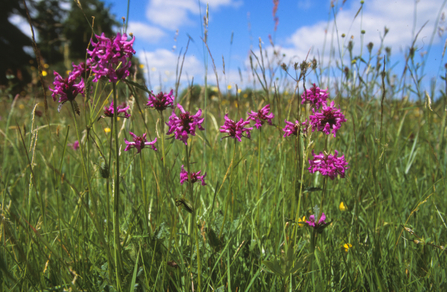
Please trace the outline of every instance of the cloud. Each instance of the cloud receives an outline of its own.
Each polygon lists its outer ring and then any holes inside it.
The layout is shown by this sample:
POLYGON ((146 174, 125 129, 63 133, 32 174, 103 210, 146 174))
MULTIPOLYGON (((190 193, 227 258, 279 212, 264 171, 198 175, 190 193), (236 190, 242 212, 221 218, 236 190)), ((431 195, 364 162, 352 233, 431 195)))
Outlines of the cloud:
MULTIPOLYGON (((354 50, 357 54, 360 50, 361 38, 361 30, 365 31, 363 38, 363 51, 368 43, 372 42, 377 49, 384 34, 384 26, 390 30, 384 40, 384 45, 394 48, 394 50, 401 49, 410 46, 416 34, 426 21, 429 21, 419 35, 416 44, 419 49, 425 50, 429 43, 432 35, 440 4, 438 0, 427 0, 418 2, 416 8, 416 23, 414 23, 415 6, 413 1, 401 0, 390 1, 388 0, 367 1, 363 8, 363 15, 360 13, 356 18, 355 16, 360 6, 355 4, 350 7, 346 7, 338 12, 335 27, 333 19, 329 23, 321 21, 309 26, 299 27, 288 40, 288 43, 292 45, 297 55, 304 59, 308 51, 311 50, 311 55, 317 55, 317 52, 321 53, 325 45, 326 49, 326 55, 331 44, 337 49, 339 40, 341 46, 345 48, 352 36, 354 43, 354 50), (347 37, 341 38, 343 32, 347 37)), ((435 37, 435 42, 440 42, 439 37, 435 37)))
MULTIPOLYGON (((19 15, 11 15, 8 19, 11 23, 20 29, 23 33, 31 38, 32 35, 30 27, 28 22, 27 19, 19 15)), ((36 29, 35 32, 35 34, 38 34, 37 33, 36 29)), ((36 39, 37 37, 37 35, 36 35, 36 39)))
POLYGON ((141 22, 130 21, 129 23, 128 32, 132 32, 135 36, 137 41, 142 40, 149 43, 156 43, 165 35, 164 31, 159 28, 152 26, 146 24, 141 22))
MULTIPOLYGON (((177 29, 181 26, 190 25, 194 22, 190 18, 191 14, 196 17, 200 11, 197 0, 151 0, 146 11, 146 16, 152 23, 167 29, 173 30, 177 29)), ((222 6, 231 6, 236 7, 240 5, 241 1, 229 0, 208 0, 209 7, 213 9, 217 9, 222 6)), ((203 16, 205 13, 205 5, 200 9, 203 16)))

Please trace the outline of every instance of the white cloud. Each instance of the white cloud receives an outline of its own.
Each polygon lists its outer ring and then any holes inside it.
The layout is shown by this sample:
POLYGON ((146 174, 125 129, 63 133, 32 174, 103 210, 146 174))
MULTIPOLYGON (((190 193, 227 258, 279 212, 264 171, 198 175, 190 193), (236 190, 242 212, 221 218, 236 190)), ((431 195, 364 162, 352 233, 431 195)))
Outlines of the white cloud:
MULTIPOLYGON (((432 0, 418 1, 416 9, 417 14, 415 30, 413 33, 414 19, 414 1, 402 0, 376 0, 374 1, 368 1, 364 4, 363 15, 359 14, 354 20, 354 18, 360 6, 354 3, 350 8, 341 10, 337 15, 336 23, 338 31, 338 35, 341 46, 346 46, 349 40, 353 37, 354 45, 354 49, 357 53, 360 51, 361 37, 361 30, 365 30, 363 37, 363 51, 369 42, 373 42, 377 49, 384 32, 384 27, 389 28, 389 33, 385 38, 384 45, 392 47, 396 50, 405 48, 410 46, 415 35, 426 21, 429 21, 419 35, 416 44, 420 50, 425 50, 429 44, 441 3, 436 0, 432 0), (346 34, 345 38, 340 37, 342 33, 346 34)), ((337 32, 334 25, 334 21, 332 19, 329 23, 322 21, 312 25, 299 28, 295 32, 288 40, 295 50, 295 54, 304 59, 308 51, 311 50, 311 56, 321 52, 325 44, 327 56, 331 42, 334 48, 338 48, 337 32)), ((435 37, 435 42, 440 42, 439 37, 435 37)))
MULTIPOLYGON (((8 19, 11 23, 21 30, 24 34, 30 37, 32 36, 31 30, 28 22, 27 19, 19 15, 11 15, 8 19)), ((34 30, 35 34, 37 33, 36 30, 34 30)), ((37 35, 34 36, 37 38, 37 35)))
MULTIPOLYGON (((146 16, 152 23, 167 29, 174 30, 179 28, 180 26, 189 25, 194 21, 190 19, 191 14, 196 18, 199 14, 200 10, 197 0, 151 0, 146 11, 146 16)), ((222 6, 239 6, 242 2, 233 0, 208 0, 210 9, 217 9, 222 6)), ((202 15, 206 14, 203 6, 201 10, 202 15)))
POLYGON ((155 43, 159 41, 165 34, 164 31, 159 28, 145 24, 141 22, 137 22, 131 21, 129 23, 128 32, 132 32, 135 36, 137 41, 142 40, 149 43, 155 43))

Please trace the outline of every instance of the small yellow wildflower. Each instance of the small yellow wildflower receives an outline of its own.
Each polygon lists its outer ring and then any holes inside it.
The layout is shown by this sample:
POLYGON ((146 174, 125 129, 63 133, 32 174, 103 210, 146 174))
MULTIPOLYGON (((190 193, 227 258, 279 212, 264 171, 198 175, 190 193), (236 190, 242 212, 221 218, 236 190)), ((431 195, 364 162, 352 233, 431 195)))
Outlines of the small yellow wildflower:
POLYGON ((111 132, 111 129, 107 127, 105 129, 104 127, 104 132, 107 133, 111 132))
POLYGON ((348 251, 352 246, 353 245, 349 243, 345 243, 347 244, 344 244, 343 248, 345 249, 345 252, 349 252, 348 251))
POLYGON ((249 97, 248 96, 248 94, 246 93, 242 96, 245 98, 249 97))
POLYGON ((117 117, 117 121, 121 120, 120 119, 120 117, 117 117))
POLYGON ((343 212, 343 211, 347 211, 348 209, 344 202, 341 202, 339 205, 339 210, 343 212))
POLYGON ((68 70, 66 71, 66 75, 68 75, 72 72, 69 70, 68 70))
POLYGON ((23 110, 25 107, 23 104, 20 104, 19 107, 19 109, 23 110))
POLYGON ((241 93, 243 91, 240 89, 238 89, 238 93, 241 93))
POLYGON ((231 90, 232 88, 231 84, 230 86, 229 84, 227 87, 228 90, 231 90))
POLYGON ((144 68, 144 64, 139 64, 139 68, 142 69, 144 68))
POLYGON ((298 219, 298 223, 299 227, 303 227, 305 226, 306 218, 304 215, 303 217, 298 219))
POLYGON ((45 76, 43 77, 47 76, 47 71, 43 70, 42 72, 42 76, 45 76))

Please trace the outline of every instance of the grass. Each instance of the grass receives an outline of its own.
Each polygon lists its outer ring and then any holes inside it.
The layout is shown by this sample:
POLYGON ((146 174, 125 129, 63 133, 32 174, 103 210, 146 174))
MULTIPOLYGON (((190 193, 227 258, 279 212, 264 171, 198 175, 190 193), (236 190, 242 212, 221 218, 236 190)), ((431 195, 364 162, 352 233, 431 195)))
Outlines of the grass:
MULTIPOLYGON (((392 57, 372 53, 362 58, 356 56, 347 44, 345 52, 349 59, 342 57, 339 62, 348 64, 334 68, 302 63, 287 65, 289 76, 281 73, 279 57, 256 53, 252 61, 256 85, 264 90, 224 97, 217 92, 219 101, 207 100, 205 132, 198 131, 186 147, 180 141, 166 137, 161 152, 161 136, 168 131, 160 120, 168 121, 169 112, 163 115, 145 108, 146 92, 132 85, 128 88, 122 83, 117 85, 117 99, 131 105, 132 116, 129 120, 119 119, 112 128, 111 119, 96 120, 103 107, 114 98, 111 84, 99 82, 88 102, 77 96, 81 116, 76 115, 67 102, 59 114, 51 101, 48 116, 39 117, 34 109, 42 109, 37 99, 3 99, 0 124, 2 163, 0 195, 1 211, 0 287, 2 291, 295 291, 327 290, 340 291, 445 291, 447 287, 445 245, 447 238, 445 216, 447 202, 446 175, 447 163, 445 130, 447 97, 444 91, 422 92, 422 69, 416 65, 415 57, 408 54, 405 71, 393 83, 392 57), (299 102, 306 79, 318 79, 323 89, 327 83, 331 97, 340 107, 347 119, 335 138, 316 131, 305 136, 283 138, 284 120, 303 120, 311 113, 309 106, 300 106, 299 102), (269 103, 275 116, 273 125, 252 132, 252 139, 236 143, 218 132, 226 112, 235 120, 269 103), (308 173, 307 169, 312 150, 318 153, 326 149, 332 154, 334 149, 345 155, 350 167, 345 178, 325 181, 321 175, 308 173), (144 148, 141 154, 123 151, 129 130, 139 135, 146 132, 150 141, 158 137, 157 152, 144 148), (189 170, 206 172, 207 187, 178 183, 181 164, 189 170), (300 218, 323 211, 331 224, 318 234, 311 228, 297 223, 300 218), (79 151, 68 147, 76 140, 82 141, 79 151), (343 201, 348 210, 342 211, 339 206, 343 201), (330 69, 335 73, 328 79, 330 69)), ((207 92, 203 89, 197 102, 187 93, 179 102, 194 114, 201 105, 207 92)))

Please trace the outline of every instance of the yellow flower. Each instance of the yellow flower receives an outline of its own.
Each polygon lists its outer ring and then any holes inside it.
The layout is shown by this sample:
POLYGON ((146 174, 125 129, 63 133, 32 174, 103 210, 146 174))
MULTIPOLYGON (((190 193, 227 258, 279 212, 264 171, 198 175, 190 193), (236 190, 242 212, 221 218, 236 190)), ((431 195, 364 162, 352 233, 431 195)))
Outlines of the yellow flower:
POLYGON ((227 87, 228 90, 231 90, 232 88, 231 84, 230 86, 229 84, 227 87))
POLYGON ((240 89, 238 89, 238 93, 241 93, 243 91, 240 89))
POLYGON ((66 73, 68 75, 72 72, 69 70, 67 70, 66 73))
POLYGON ((348 209, 346 205, 345 206, 344 202, 341 202, 339 205, 339 206, 340 211, 344 212, 342 211, 347 211, 348 209))
POLYGON ((121 120, 120 119, 120 117, 117 117, 117 121, 121 120))
POLYGON ((23 110, 25 107, 23 104, 20 104, 19 107, 19 109, 23 110))
POLYGON ((45 76, 43 77, 47 76, 47 71, 43 70, 42 72, 42 76, 45 76))
POLYGON ((345 252, 349 252, 347 251, 353 246, 349 243, 345 243, 347 244, 344 244, 343 248, 345 249, 345 252))
POLYGON ((144 64, 139 64, 139 68, 142 69, 144 68, 144 64))
POLYGON ((246 93, 242 96, 245 98, 249 97, 248 96, 248 94, 246 93))
POLYGON ((111 132, 111 129, 107 127, 105 129, 104 127, 104 132, 107 133, 111 132))
POLYGON ((299 227, 301 227, 305 226, 306 218, 304 215, 303 217, 298 219, 298 223, 299 227))

